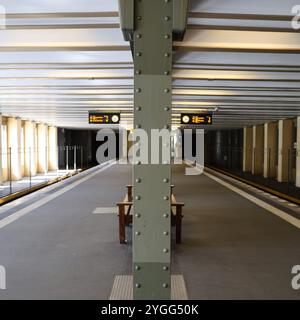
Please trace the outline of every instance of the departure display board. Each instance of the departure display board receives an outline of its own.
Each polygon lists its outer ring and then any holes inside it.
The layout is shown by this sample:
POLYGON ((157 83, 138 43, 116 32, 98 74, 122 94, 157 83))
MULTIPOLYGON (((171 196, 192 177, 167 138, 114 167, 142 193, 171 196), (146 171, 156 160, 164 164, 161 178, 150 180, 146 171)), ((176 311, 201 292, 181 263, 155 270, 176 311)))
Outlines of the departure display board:
POLYGON ((93 112, 89 112, 89 124, 119 124, 120 122, 120 113, 99 112, 91 111, 93 112))
POLYGON ((205 114, 187 113, 182 113, 181 116, 181 124, 188 125, 211 125, 213 119, 212 114, 205 114))

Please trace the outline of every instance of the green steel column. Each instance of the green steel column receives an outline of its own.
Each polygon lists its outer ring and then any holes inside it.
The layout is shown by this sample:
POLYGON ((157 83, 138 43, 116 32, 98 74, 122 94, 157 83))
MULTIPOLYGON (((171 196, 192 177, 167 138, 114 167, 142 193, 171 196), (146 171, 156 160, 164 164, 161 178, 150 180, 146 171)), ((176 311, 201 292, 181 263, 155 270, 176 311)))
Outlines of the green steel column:
MULTIPOLYGON (((170 190, 171 168, 169 163, 151 164, 140 164, 135 161, 133 172, 134 196, 133 243, 133 273, 134 299, 171 299, 170 241, 171 228, 170 217, 170 190)), ((172 34, 173 0, 135 0, 134 9, 134 65, 135 69, 134 84, 134 126, 145 130, 151 138, 151 129, 171 129, 171 110, 172 88, 171 80, 172 66, 172 34)))

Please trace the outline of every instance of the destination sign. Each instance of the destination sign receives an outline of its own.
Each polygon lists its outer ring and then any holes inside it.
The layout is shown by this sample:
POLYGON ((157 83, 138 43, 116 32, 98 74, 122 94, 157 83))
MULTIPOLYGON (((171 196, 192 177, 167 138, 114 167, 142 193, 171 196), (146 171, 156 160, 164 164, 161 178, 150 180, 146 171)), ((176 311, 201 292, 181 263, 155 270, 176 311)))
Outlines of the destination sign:
POLYGON ((187 113, 182 113, 181 116, 181 124, 188 125, 211 125, 212 123, 212 114, 205 114, 187 113))
POLYGON ((120 122, 120 113, 113 113, 101 112, 97 112, 91 111, 93 112, 89 112, 89 124, 119 124, 120 122))

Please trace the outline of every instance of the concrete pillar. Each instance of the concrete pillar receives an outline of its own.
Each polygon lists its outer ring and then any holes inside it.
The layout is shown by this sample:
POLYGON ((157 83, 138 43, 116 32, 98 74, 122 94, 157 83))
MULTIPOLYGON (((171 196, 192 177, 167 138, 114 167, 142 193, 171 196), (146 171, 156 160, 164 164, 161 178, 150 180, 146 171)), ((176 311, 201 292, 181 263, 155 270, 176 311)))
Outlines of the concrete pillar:
POLYGON ((275 178, 276 176, 276 170, 277 144, 277 124, 273 122, 272 123, 268 123, 264 124, 264 177, 267 178, 275 178))
POLYGON ((34 133, 34 146, 35 144, 34 154, 36 166, 36 170, 38 173, 38 131, 37 124, 35 124, 33 129, 34 133))
POLYGON ((300 188, 300 116, 298 117, 297 118, 297 140, 296 144, 297 148, 296 153, 296 186, 300 188))
POLYGON ((32 176, 36 175, 37 169, 37 163, 35 154, 36 146, 36 137, 35 137, 37 133, 36 130, 36 125, 34 122, 30 121, 25 121, 24 127, 25 145, 25 159, 24 174, 27 176, 32 176))
POLYGON ((25 121, 21 121, 21 125, 20 140, 20 146, 19 151, 20 149, 21 165, 21 172, 22 178, 25 174, 25 121))
POLYGON ((56 171, 58 168, 58 144, 57 127, 51 126, 49 126, 48 129, 48 167, 49 171, 56 171))
POLYGON ((252 169, 252 157, 253 139, 253 135, 252 128, 250 127, 245 127, 243 131, 243 171, 246 172, 251 171, 252 169))
POLYGON ((7 128, 7 119, 6 117, 2 117, 1 126, 1 160, 2 182, 3 182, 7 181, 8 177, 8 147, 7 128))
POLYGON ((37 169, 38 173, 43 173, 43 174, 47 173, 48 169, 48 129, 47 125, 39 123, 37 126, 37 138, 38 136, 37 155, 38 160, 37 163, 37 169))
POLYGON ((290 162, 291 150, 293 147, 292 137, 293 123, 292 119, 286 119, 284 120, 279 120, 278 125, 278 167, 277 180, 280 182, 288 182, 291 174, 290 170, 290 162))
POLYGON ((2 142, 2 115, 0 115, 0 152, 1 150, 0 157, 0 183, 1 185, 4 180, 3 173, 3 167, 2 160, 4 155, 3 154, 4 152, 2 142))
POLYGON ((262 125, 258 126, 253 126, 253 153, 252 170, 252 174, 258 175, 263 174, 264 154, 264 127, 265 126, 262 125))
POLYGON ((21 143, 21 119, 17 118, 8 118, 7 125, 8 147, 8 179, 10 178, 14 181, 19 180, 22 178, 21 169, 21 149, 20 151, 21 143), (11 150, 11 154, 10 156, 10 152, 11 150))

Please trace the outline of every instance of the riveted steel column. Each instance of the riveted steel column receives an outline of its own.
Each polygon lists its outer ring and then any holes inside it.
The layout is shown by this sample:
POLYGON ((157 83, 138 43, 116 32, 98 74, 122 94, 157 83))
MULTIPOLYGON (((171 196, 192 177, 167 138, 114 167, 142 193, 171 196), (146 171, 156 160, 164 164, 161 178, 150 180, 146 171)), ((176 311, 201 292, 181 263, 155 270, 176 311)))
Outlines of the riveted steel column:
MULTIPOLYGON (((134 299, 170 299, 171 293, 170 254, 170 236, 171 232, 170 213, 170 189, 171 169, 169 163, 150 164, 140 164, 135 161, 133 173, 134 197, 133 244, 133 271, 134 299)), ((150 139, 152 129, 169 129, 171 125, 171 106, 172 92, 171 88, 172 56, 172 30, 173 0, 135 0, 134 59, 135 72, 134 81, 134 127, 146 130, 150 139)), ((149 162, 151 158, 149 154, 149 162)))

